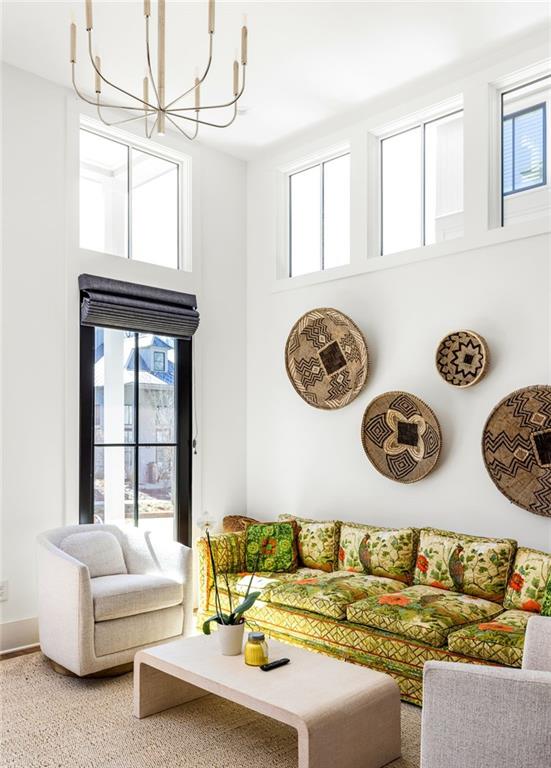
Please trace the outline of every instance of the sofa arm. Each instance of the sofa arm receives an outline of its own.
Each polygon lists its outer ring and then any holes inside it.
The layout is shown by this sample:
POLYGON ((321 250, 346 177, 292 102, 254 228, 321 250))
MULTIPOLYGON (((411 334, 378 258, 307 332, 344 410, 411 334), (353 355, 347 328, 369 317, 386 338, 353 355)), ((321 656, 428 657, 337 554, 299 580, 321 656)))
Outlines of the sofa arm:
POLYGON ((532 768, 548 768, 551 751, 551 673, 516 669, 446 662, 426 662, 424 668, 424 681, 421 742, 421 768, 477 768, 481 766, 524 766, 532 768))
POLYGON ((525 637, 522 667, 524 669, 546 671, 551 673, 551 617, 535 615, 531 617, 528 621, 525 637))
POLYGON ((86 664, 94 655, 93 639, 94 635, 93 605, 89 570, 87 566, 59 549, 43 536, 37 538, 38 552, 39 633, 41 649, 45 655, 76 674, 82 674, 86 664))
MULTIPOLYGON (((239 573, 245 570, 245 535, 242 531, 237 533, 227 533, 210 537, 215 566, 218 573, 239 573)), ((199 570, 199 606, 202 611, 207 611, 211 589, 214 583, 213 570, 206 537, 202 537, 197 543, 197 547, 199 570)))

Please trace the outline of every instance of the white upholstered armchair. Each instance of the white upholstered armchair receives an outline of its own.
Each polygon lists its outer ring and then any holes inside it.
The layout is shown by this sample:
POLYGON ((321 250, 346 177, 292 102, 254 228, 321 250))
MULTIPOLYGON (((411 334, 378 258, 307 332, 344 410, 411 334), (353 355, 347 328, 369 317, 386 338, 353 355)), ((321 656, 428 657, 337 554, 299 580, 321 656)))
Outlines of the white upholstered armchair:
POLYGON ((192 623, 192 550, 175 542, 162 541, 149 533, 133 529, 125 530, 109 525, 76 525, 47 531, 38 537, 39 627, 41 649, 46 656, 77 675, 84 676, 131 662, 138 649, 190 632, 192 623))
POLYGON ((525 639, 522 669, 434 661, 425 663, 424 675, 421 751, 421 768, 500 768, 505 765, 520 768, 549 768, 551 764, 551 617, 534 616, 529 619, 525 639))

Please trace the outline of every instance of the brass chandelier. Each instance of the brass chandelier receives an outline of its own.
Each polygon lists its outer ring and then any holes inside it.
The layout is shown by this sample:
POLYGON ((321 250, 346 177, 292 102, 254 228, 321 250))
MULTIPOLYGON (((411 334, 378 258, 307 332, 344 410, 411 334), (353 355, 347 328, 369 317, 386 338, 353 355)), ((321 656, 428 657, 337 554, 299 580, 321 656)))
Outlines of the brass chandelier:
POLYGON ((116 85, 104 76, 100 57, 94 54, 93 43, 93 19, 92 0, 86 0, 86 29, 88 37, 88 53, 95 75, 95 97, 86 95, 77 87, 75 76, 76 52, 76 24, 70 23, 70 58, 73 86, 77 94, 83 101, 96 107, 99 118, 105 125, 112 126, 143 119, 146 138, 151 138, 155 132, 160 136, 164 135, 167 120, 190 141, 197 137, 200 124, 223 129, 230 126, 237 116, 237 104, 244 91, 247 61, 247 25, 241 27, 241 78, 237 59, 233 63, 233 97, 225 103, 201 105, 201 87, 210 71, 213 55, 213 39, 215 28, 215 0, 208 0, 208 30, 209 40, 208 61, 201 77, 196 76, 193 85, 171 101, 167 101, 165 88, 166 80, 166 50, 165 46, 166 18, 165 0, 158 0, 157 65, 157 74, 155 79, 153 72, 150 36, 151 0, 144 0, 146 75, 143 79, 142 96, 138 96, 116 85), (226 122, 218 123, 201 119, 200 114, 205 110, 221 110, 233 107, 233 114, 226 122), (108 103, 102 99, 102 88, 104 84, 132 100, 129 104, 108 103), (107 108, 127 110, 137 113, 125 119, 109 122, 105 119, 102 110, 107 108), (190 94, 194 94, 194 105, 182 107, 176 104, 190 94), (188 125, 192 132, 185 131, 181 124, 188 125))

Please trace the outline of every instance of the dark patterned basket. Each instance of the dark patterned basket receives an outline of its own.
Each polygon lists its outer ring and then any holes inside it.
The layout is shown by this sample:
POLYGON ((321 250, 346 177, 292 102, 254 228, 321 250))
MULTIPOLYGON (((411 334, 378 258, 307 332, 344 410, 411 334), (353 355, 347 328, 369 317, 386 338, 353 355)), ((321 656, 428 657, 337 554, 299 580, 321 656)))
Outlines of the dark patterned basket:
POLYGON ((439 344, 436 353, 436 368, 441 377, 452 386, 463 388, 471 386, 479 382, 487 371, 489 357, 487 344, 483 337, 471 330, 457 330, 446 335, 439 344))

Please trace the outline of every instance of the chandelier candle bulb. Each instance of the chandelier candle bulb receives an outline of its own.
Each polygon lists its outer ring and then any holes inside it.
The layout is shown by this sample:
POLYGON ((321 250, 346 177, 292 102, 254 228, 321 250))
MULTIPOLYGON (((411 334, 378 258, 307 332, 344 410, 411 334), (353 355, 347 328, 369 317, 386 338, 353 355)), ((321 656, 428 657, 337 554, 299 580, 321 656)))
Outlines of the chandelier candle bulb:
POLYGON ((86 28, 89 32, 93 27, 92 1, 93 0, 86 0, 85 8, 86 12, 86 28))
POLYGON ((239 65, 237 60, 234 60, 233 65, 233 92, 234 96, 238 96, 239 86, 239 65))
POLYGON ((246 26, 243 26, 241 32, 241 62, 244 67, 247 63, 247 44, 248 46, 247 40, 248 34, 246 26))
POLYGON ((151 5, 150 0, 144 0, 144 15, 148 18, 151 14, 151 5))
POLYGON ((215 29, 215 0, 209 0, 208 15, 208 24, 209 34, 214 33, 215 29))
POLYGON ((95 77, 95 90, 97 94, 101 94, 101 79, 100 75, 101 69, 101 60, 99 56, 96 56, 95 59, 96 70, 95 77))
POLYGON ((70 59, 71 63, 76 63, 76 27, 75 23, 71 23, 70 30, 70 59))

